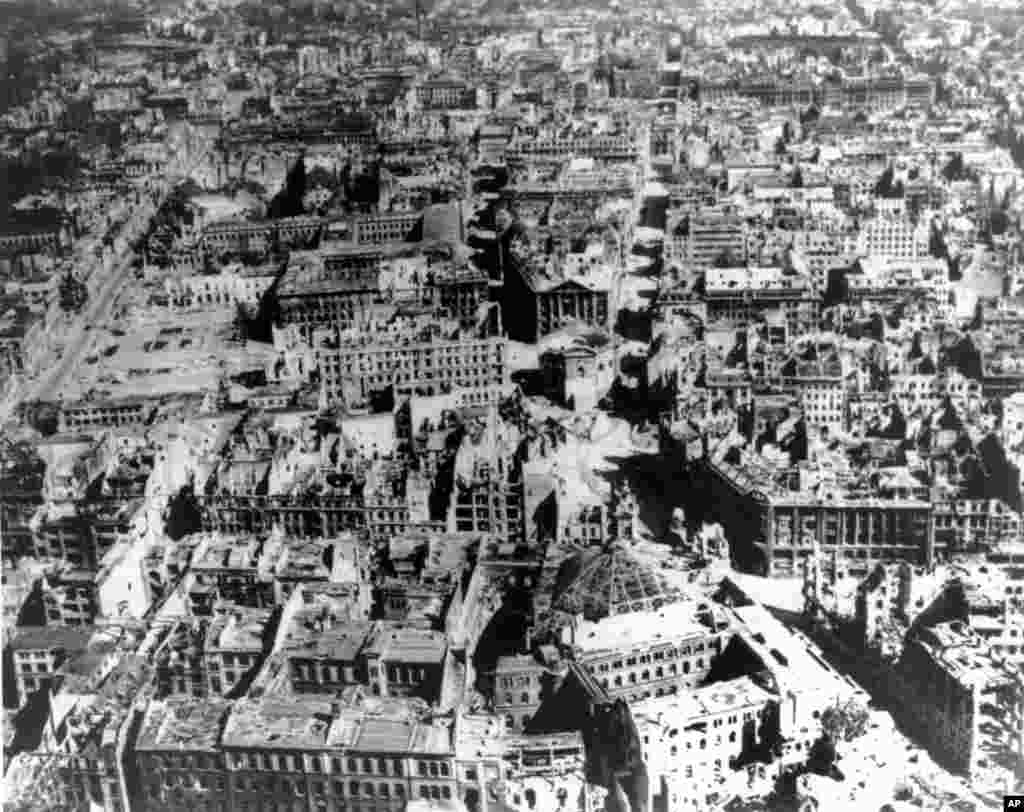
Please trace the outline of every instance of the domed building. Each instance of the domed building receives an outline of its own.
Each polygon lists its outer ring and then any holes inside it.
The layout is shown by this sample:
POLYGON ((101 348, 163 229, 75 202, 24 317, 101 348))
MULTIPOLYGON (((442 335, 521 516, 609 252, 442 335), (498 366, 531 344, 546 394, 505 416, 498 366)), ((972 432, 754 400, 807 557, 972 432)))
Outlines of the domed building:
POLYGON ((604 547, 581 550, 561 563, 552 591, 550 608, 537 627, 572 651, 572 655, 613 698, 622 698, 629 702, 667 695, 703 684, 714 662, 734 632, 721 612, 715 612, 708 602, 690 594, 671 582, 659 568, 657 559, 647 557, 634 545, 617 541, 604 547))
POLYGON ((616 542, 602 549, 586 549, 563 563, 556 580, 552 605, 553 612, 573 616, 582 616, 585 621, 597 622, 605 618, 636 612, 655 610, 684 598, 683 593, 652 567, 635 556, 626 543, 616 542))

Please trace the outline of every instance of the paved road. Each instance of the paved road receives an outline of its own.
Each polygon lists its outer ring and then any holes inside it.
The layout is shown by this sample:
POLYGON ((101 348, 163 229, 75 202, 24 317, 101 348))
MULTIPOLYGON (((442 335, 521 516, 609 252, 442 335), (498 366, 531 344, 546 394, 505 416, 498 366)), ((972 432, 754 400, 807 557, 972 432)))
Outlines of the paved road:
POLYGON ((73 331, 57 364, 42 375, 36 380, 27 396, 28 400, 57 400, 68 377, 80 362, 91 342, 91 336, 87 328, 101 323, 110 316, 115 302, 132 276, 132 253, 128 251, 115 260, 114 266, 96 295, 90 298, 84 313, 79 316, 73 331))
MULTIPOLYGON (((152 216, 175 185, 173 181, 188 176, 206 154, 209 145, 197 150, 187 166, 175 161, 165 175, 156 201, 134 212, 121 231, 125 239, 124 248, 116 255, 111 268, 96 267, 92 273, 104 274, 105 278, 95 293, 91 295, 84 312, 78 316, 59 360, 50 368, 24 387, 18 399, 22 401, 54 401, 60 398, 62 390, 91 345, 90 328, 102 323, 111 316, 117 299, 133 278, 132 263, 136 255, 126 246, 129 241, 147 228, 152 216)), ((4 420, 10 414, 16 404, 0 406, 4 420)))

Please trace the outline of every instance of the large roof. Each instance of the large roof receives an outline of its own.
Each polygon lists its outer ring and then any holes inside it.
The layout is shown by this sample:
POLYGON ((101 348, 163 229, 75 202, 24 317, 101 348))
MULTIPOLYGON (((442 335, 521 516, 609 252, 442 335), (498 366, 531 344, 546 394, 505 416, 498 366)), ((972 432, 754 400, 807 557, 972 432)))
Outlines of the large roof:
POLYGON ((582 614, 586 620, 595 621, 608 617, 634 612, 652 610, 681 599, 684 595, 649 564, 637 559, 626 544, 617 543, 600 550, 586 550, 567 560, 561 567, 554 592, 553 609, 571 614, 582 614))

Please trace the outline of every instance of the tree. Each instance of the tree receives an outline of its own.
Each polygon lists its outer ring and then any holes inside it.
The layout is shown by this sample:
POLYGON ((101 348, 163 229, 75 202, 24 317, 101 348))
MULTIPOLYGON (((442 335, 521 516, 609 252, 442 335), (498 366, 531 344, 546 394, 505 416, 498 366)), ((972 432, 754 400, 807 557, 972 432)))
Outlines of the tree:
POLYGON ((838 702, 825 710, 821 716, 821 725, 823 733, 836 743, 850 742, 864 734, 867 730, 870 719, 870 714, 867 708, 855 699, 851 699, 843 703, 838 702))
POLYGON ((834 742, 828 734, 824 734, 812 744, 808 756, 807 766, 808 770, 816 774, 829 775, 837 758, 837 752, 834 742))

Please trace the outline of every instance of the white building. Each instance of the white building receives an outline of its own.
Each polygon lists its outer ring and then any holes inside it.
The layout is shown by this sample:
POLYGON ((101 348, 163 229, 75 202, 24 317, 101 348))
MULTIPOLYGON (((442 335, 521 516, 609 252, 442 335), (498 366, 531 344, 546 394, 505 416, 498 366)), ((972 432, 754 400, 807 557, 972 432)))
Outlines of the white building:
POLYGON ((929 226, 923 219, 915 226, 906 218, 896 215, 883 215, 867 221, 863 224, 857 242, 857 249, 859 254, 870 257, 874 256, 901 259, 917 259, 928 254, 929 226))

